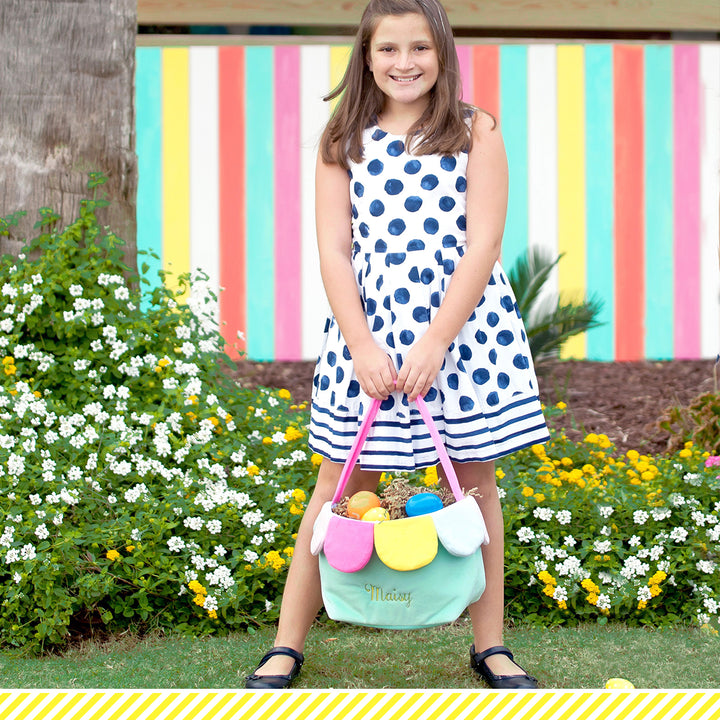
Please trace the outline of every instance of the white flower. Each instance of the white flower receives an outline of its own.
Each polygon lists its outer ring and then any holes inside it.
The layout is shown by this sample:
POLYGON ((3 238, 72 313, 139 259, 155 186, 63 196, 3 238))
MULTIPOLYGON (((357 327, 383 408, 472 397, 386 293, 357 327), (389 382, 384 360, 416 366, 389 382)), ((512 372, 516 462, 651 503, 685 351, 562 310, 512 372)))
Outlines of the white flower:
POLYGON ((269 600, 265 600, 265 611, 268 612, 272 609, 273 605, 274 604, 270 601, 269 600))
POLYGON ((573 536, 569 535, 564 537, 563 544, 569 547, 574 547, 578 543, 577 542, 573 536))
POLYGON ((710 560, 701 560, 696 563, 697 570, 703 573, 712 574, 715 572, 716 567, 716 563, 710 560))
POLYGON ((684 542, 687 538, 689 534, 685 528, 681 527, 676 527, 669 533, 669 538, 676 543, 680 543, 684 542))
POLYGON ((263 540, 262 536, 255 535, 251 540, 251 544, 255 545, 257 546, 262 544, 263 540))
POLYGON ((559 524, 563 525, 567 525, 571 523, 572 519, 572 513, 567 510, 561 510, 556 513, 556 518, 559 524))
POLYGON ((31 494, 28 498, 32 505, 37 505, 41 504, 42 500, 39 494, 31 494))
POLYGON ((566 601, 568 597, 567 589, 558 585, 555 589, 553 595, 553 599, 559 602, 566 601))
POLYGON ((36 550, 32 544, 26 544, 21 548, 20 555, 23 560, 33 560, 36 556, 36 550))
POLYGON ((222 521, 215 519, 213 520, 207 521, 206 526, 207 530, 212 534, 219 534, 222 530, 222 521))
POLYGON ((606 519, 612 515, 615 509, 610 506, 600 506, 599 505, 598 510, 601 516, 606 519))
POLYGON ((643 525, 649 518, 649 514, 643 510, 638 510, 633 513, 633 522, 638 525, 643 525))
POLYGON ((596 606, 598 609, 605 610, 609 610, 611 606, 611 602, 609 596, 605 594, 600 594, 597 599, 596 606))
POLYGON ((243 557, 246 562, 251 563, 255 562, 259 557, 258 553, 249 549, 244 552, 243 557))
POLYGON ((189 517, 184 519, 184 526, 196 531, 201 530, 204 524, 203 518, 199 517, 189 517))
POLYGON ((533 512, 534 517, 541 520, 546 521, 550 521, 554 515, 554 511, 552 509, 544 507, 536 507, 533 512))
POLYGON ((603 526, 600 531, 600 534, 604 536, 610 536, 612 533, 611 528, 608 526, 603 526))
POLYGON ((47 528, 45 523, 41 523, 35 530, 35 534, 40 540, 45 539, 49 536, 49 532, 47 528))
POLYGON ((75 297, 79 297, 81 296, 83 292, 83 287, 80 285, 74 284, 69 287, 69 292, 71 296, 75 297))
POLYGON ((561 563, 555 565, 555 569, 559 576, 568 576, 572 578, 578 578, 586 572, 582 570, 579 558, 572 556, 570 556, 561 563))
POLYGON ((527 527, 522 527, 517 531, 517 535, 519 542, 524 543, 528 543, 535 539, 535 532, 531 528, 527 527))
POLYGON ((612 549, 612 542, 609 540, 596 540, 593 545, 593 549, 596 553, 603 554, 609 553, 612 549))
POLYGON ((652 599, 652 594, 649 587, 643 585, 638 589, 637 596, 637 601, 644 601, 646 602, 652 599))
POLYGON ((177 536, 172 536, 167 542, 168 547, 171 552, 179 552, 185 548, 185 541, 181 538, 177 536))
POLYGON ((118 300, 129 300, 129 291, 127 287, 117 287, 114 292, 115 298, 118 300))
POLYGON ((642 562, 636 557, 631 556, 625 559, 623 567, 620 571, 620 574, 627 579, 632 579, 633 577, 646 575, 650 568, 648 564, 642 562))
POLYGON ((666 507, 661 507, 659 508, 654 508, 650 511, 652 516, 655 521, 661 521, 666 519, 670 517, 672 513, 671 509, 666 507))
POLYGON ((214 549, 214 554, 224 557, 227 553, 227 550, 221 545, 217 545, 214 549))

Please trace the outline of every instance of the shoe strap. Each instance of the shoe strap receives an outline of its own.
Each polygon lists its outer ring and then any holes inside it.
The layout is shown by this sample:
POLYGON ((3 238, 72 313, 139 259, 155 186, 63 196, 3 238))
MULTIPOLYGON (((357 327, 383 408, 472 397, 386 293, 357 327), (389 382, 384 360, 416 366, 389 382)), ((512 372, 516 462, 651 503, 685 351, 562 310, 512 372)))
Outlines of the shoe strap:
POLYGON ((505 655, 510 658, 510 660, 514 662, 514 657, 512 652, 505 646, 493 646, 480 653, 476 653, 474 644, 471 649, 471 652, 476 662, 480 663, 490 656, 500 654, 505 655))
POLYGON ((290 656, 301 666, 304 662, 304 657, 302 653, 300 653, 292 648, 283 646, 272 647, 263 657, 258 667, 259 668, 272 657, 277 655, 290 656))

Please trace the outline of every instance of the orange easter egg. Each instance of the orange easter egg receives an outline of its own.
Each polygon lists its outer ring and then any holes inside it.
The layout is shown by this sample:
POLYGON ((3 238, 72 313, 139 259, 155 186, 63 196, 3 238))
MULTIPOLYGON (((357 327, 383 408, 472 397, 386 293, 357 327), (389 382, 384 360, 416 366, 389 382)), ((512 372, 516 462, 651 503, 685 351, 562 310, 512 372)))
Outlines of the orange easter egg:
POLYGON ((390 518, 388 511, 384 508, 377 506, 378 507, 373 507, 368 510, 363 514, 361 519, 364 521, 382 521, 389 520, 390 518))
POLYGON ((364 514, 371 508, 380 506, 380 501, 378 497, 375 493, 368 491, 359 491, 349 498, 347 510, 349 518, 357 519, 361 519, 364 514))

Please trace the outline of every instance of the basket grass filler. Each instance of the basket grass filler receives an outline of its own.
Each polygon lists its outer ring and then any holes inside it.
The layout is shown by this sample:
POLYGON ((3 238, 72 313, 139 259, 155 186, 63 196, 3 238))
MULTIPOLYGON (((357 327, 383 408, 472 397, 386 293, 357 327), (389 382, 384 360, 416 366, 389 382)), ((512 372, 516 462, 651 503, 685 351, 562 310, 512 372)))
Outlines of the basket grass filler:
POLYGON ((433 441, 455 500, 451 505, 427 514, 393 520, 367 521, 344 517, 334 513, 333 508, 340 500, 380 405, 379 399, 373 401, 353 443, 332 500, 323 506, 314 524, 311 551, 319 560, 322 595, 326 612, 331 619, 359 625, 392 629, 408 629, 434 626, 455 621, 467 606, 479 599, 485 588, 485 577, 481 546, 490 542, 482 514, 474 498, 463 496, 457 477, 429 411, 422 398, 418 397, 416 403, 433 441))

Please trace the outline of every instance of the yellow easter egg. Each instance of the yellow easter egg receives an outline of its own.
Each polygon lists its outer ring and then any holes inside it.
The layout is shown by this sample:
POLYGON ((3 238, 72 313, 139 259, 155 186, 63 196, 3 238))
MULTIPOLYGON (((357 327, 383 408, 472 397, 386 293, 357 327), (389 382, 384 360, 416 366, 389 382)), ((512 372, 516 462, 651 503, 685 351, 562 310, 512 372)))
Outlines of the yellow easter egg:
POLYGON ((623 678, 611 678, 606 682, 605 689, 634 689, 635 687, 631 682, 623 678))
POLYGON ((380 506, 380 501, 378 497, 375 493, 368 491, 360 491, 351 496, 348 501, 347 512, 349 518, 360 520, 365 513, 371 508, 380 506))
POLYGON ((369 509, 363 514, 361 519, 364 521, 380 521, 389 520, 390 518, 388 511, 384 508, 378 506, 369 509))

